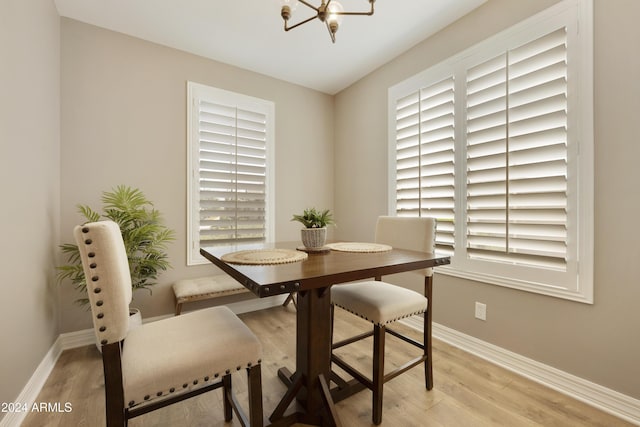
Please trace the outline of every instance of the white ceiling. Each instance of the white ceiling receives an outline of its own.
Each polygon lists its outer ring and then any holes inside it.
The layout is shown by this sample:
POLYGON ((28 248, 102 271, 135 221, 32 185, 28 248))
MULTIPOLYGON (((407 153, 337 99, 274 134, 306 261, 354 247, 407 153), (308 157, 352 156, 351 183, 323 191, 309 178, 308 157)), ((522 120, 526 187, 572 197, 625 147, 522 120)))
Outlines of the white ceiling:
MULTIPOLYGON (((284 31, 280 10, 281 0, 54 0, 60 15, 223 62, 330 94, 335 94, 372 71, 485 2, 486 0, 380 0, 375 2, 374 16, 345 16, 333 45, 324 24, 317 19, 288 32, 284 31)), ((369 6, 368 0, 341 0, 346 11, 367 11, 369 6)), ((299 3, 289 23, 293 24, 314 14, 312 10, 299 3)), ((308 0, 313 4, 319 5, 321 0, 308 0)))

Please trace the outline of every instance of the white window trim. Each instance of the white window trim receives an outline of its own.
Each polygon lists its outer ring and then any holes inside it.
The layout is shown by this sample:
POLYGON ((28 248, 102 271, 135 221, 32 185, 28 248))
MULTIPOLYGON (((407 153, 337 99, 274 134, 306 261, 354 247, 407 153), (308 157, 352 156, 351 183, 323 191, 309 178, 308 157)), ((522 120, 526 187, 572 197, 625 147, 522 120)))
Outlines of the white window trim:
MULTIPOLYGON (((390 88, 389 93, 388 127, 389 137, 389 182, 388 201, 389 211, 392 215, 396 212, 395 115, 395 100, 422 86, 456 74, 478 55, 487 56, 487 51, 498 53, 514 47, 514 40, 532 40, 539 35, 541 26, 563 25, 571 19, 577 23, 580 34, 579 50, 569 60, 578 62, 579 77, 569 75, 570 92, 579 94, 576 112, 569 119, 569 126, 578 129, 578 144, 573 145, 577 151, 577 171, 569 171, 578 182, 578 223, 576 232, 567 238, 576 240, 578 262, 574 273, 577 284, 575 290, 552 286, 553 281, 546 277, 543 269, 531 269, 536 280, 527 279, 520 273, 528 267, 516 266, 506 266, 514 271, 507 277, 494 274, 488 269, 479 269, 467 260, 457 252, 450 266, 439 267, 438 272, 453 276, 561 298, 586 303, 593 303, 594 215, 593 59, 593 0, 565 0, 534 16, 390 88)), ((457 181, 465 175, 465 153, 456 143, 456 247, 466 252, 464 240, 464 227, 461 214, 465 208, 465 190, 463 180, 457 181)), ((464 117, 464 102, 458 102, 457 97, 464 93, 462 78, 456 80, 456 141, 465 141, 465 127, 458 122, 464 117)))
POLYGON ((187 266, 205 264, 209 262, 198 253, 200 248, 198 227, 199 221, 199 212, 194 207, 199 206, 199 151, 198 116, 194 101, 201 97, 214 100, 218 103, 223 103, 233 106, 243 106, 249 109, 253 105, 268 110, 267 137, 266 153, 267 159, 266 184, 267 188, 266 207, 266 234, 265 241, 270 242, 275 241, 275 106, 273 102, 188 81, 187 86, 187 232, 187 266))

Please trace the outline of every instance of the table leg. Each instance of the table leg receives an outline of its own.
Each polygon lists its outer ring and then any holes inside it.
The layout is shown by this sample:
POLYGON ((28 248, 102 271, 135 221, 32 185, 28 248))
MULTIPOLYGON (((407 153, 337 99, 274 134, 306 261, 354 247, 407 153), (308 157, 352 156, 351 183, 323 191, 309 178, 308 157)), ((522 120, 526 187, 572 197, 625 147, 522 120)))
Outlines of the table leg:
POLYGON ((270 418, 274 423, 282 418, 286 409, 295 397, 306 411, 296 419, 324 426, 340 426, 326 379, 331 378, 331 338, 330 317, 331 303, 330 288, 322 288, 298 292, 296 343, 296 372, 293 376, 285 369, 279 370, 279 376, 289 385, 289 389, 270 418))

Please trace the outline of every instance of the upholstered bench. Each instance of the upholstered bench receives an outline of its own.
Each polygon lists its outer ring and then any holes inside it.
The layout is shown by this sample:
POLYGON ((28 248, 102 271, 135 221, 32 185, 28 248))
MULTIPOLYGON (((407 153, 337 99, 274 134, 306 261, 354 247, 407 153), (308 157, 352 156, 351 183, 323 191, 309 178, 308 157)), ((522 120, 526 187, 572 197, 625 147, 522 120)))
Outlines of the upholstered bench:
POLYGON ((248 289, 229 276, 224 274, 220 275, 178 280, 173 284, 173 288, 176 303, 175 310, 175 315, 180 315, 182 310, 182 304, 189 302, 204 300, 248 292, 248 289))

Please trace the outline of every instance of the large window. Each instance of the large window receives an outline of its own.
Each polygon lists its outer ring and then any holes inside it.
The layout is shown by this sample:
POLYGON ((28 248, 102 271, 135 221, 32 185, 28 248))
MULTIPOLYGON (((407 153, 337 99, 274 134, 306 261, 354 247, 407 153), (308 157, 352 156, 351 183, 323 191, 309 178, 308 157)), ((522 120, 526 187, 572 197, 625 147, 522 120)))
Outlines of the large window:
POLYGON ((590 0, 567 0, 389 89, 391 187, 390 210, 401 216, 431 216, 438 219, 436 249, 452 255, 452 265, 438 270, 447 274, 585 302, 593 301, 593 148, 592 5, 590 0))
POLYGON ((273 211, 274 189, 273 182, 274 160, 273 150, 275 105, 271 102, 194 83, 188 81, 188 231, 188 265, 205 262, 199 254, 200 246, 261 242, 273 240, 273 211))

